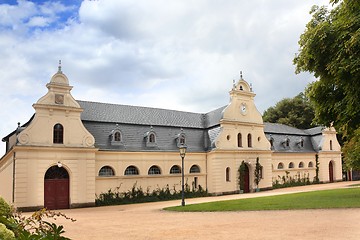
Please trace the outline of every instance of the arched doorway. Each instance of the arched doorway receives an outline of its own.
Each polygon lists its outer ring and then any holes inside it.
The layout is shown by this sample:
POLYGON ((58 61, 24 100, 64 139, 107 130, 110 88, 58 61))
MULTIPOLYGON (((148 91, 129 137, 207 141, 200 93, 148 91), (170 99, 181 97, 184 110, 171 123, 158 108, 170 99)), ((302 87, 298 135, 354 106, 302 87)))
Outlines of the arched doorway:
POLYGON ((52 166, 46 171, 44 179, 44 207, 48 209, 65 209, 69 208, 69 174, 65 168, 56 166, 52 166))
POLYGON ((334 182, 334 172, 333 163, 331 160, 329 163, 329 180, 330 182, 334 182))
POLYGON ((244 193, 249 193, 250 191, 250 178, 249 169, 247 164, 245 164, 244 177, 244 193))

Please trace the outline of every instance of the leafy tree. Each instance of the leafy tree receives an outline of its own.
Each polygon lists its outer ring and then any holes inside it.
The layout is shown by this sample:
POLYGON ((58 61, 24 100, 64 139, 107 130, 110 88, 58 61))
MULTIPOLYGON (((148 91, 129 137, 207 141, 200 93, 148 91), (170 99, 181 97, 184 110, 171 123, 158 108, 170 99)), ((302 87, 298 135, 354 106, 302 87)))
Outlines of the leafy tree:
POLYGON ((239 165, 238 174, 239 172, 238 177, 239 190, 241 191, 244 191, 245 189, 245 175, 246 165, 244 161, 243 160, 240 166, 239 165))
POLYGON ((314 118, 314 110, 307 97, 303 93, 299 93, 298 95, 293 98, 286 98, 280 101, 273 107, 268 108, 263 115, 263 120, 267 122, 279 123, 291 126, 302 129, 312 128, 312 122, 314 118))
POLYGON ((314 6, 311 10, 312 18, 306 26, 305 32, 300 36, 299 45, 299 54, 293 59, 296 66, 296 73, 304 71, 308 71, 314 74, 318 79, 307 87, 307 95, 314 106, 315 110, 315 121, 323 125, 330 126, 332 122, 334 127, 341 133, 345 141, 344 153, 346 159, 356 166, 360 166, 354 162, 360 162, 360 152, 359 142, 354 139, 356 131, 360 131, 360 31, 360 1, 356 0, 329 0, 333 5, 333 9, 329 10, 324 6, 314 6))
POLYGON ((256 163, 254 173, 254 177, 255 175, 254 181, 256 185, 257 190, 258 189, 260 181, 261 181, 261 179, 262 175, 261 177, 262 171, 261 173, 262 167, 259 161, 259 157, 256 158, 256 163))
POLYGON ((360 143, 360 128, 358 128, 355 132, 353 137, 347 142, 343 149, 344 152, 346 153, 345 158, 345 163, 348 168, 360 169, 360 143))

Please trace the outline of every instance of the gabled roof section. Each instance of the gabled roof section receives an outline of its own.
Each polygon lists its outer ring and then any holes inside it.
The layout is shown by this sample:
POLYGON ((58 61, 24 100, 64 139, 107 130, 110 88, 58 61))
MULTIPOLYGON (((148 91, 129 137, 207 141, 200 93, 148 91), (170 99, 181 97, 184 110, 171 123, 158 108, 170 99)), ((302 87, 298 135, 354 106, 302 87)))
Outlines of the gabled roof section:
POLYGON ((224 106, 210 112, 206 114, 205 115, 205 127, 208 128, 218 125, 219 125, 220 121, 221 120, 223 116, 223 113, 224 109, 228 106, 224 106))
POLYGON ((312 136, 316 135, 320 135, 322 134, 322 130, 325 128, 323 126, 320 126, 316 127, 305 130, 303 131, 305 132, 312 136))
POLYGON ((28 126, 34 118, 35 116, 35 114, 33 114, 29 120, 24 124, 20 126, 20 129, 18 128, 13 131, 6 136, 2 138, 3 143, 4 142, 8 141, 11 136, 17 132, 17 131, 22 130, 28 126))
POLYGON ((81 119, 84 121, 105 122, 133 124, 140 125, 163 126, 194 128, 205 128, 205 114, 194 113, 163 109, 146 107, 135 106, 114 104, 83 101, 77 101, 84 110, 81 115, 81 119))
POLYGON ((283 134, 294 135, 309 135, 306 131, 289 126, 277 123, 271 123, 265 122, 264 125, 264 132, 267 133, 283 134))

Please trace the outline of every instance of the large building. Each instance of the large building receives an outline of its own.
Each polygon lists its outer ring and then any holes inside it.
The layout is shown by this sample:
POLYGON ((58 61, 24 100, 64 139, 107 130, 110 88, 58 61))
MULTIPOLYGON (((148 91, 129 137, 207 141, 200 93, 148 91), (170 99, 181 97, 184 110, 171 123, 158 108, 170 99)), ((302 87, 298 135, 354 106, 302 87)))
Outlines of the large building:
POLYGON ((181 190, 181 173, 184 172, 186 183, 195 188, 200 186, 212 194, 239 193, 239 166, 245 162, 245 192, 254 191, 254 170, 257 157, 262 167, 259 188, 271 190, 273 183, 287 177, 298 178, 308 178, 312 181, 316 174, 316 165, 318 161, 318 177, 321 182, 342 181, 341 149, 336 137, 335 129, 318 127, 306 130, 302 130, 280 124, 264 123, 261 115, 254 104, 255 95, 248 83, 241 78, 230 91, 230 101, 228 105, 205 114, 144 107, 82 101, 78 101, 73 98, 68 79, 60 69, 47 84, 48 92, 33 105, 35 113, 26 124, 20 126, 2 139, 6 144, 6 153, 0 160, 0 195, 20 209, 51 208, 68 208, 94 205, 96 195, 115 188, 125 191, 136 185, 145 189, 153 189, 168 186, 181 190), (179 155, 179 145, 187 145, 184 169, 181 168, 181 159, 179 155))

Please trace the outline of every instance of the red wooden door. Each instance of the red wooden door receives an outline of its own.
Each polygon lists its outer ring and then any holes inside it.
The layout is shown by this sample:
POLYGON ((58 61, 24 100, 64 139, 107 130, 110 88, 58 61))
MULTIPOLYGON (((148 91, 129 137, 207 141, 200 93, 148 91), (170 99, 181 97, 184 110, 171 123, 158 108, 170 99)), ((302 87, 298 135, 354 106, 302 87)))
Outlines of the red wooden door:
POLYGON ((244 193, 249 193, 250 191, 250 182, 249 169, 247 165, 245 163, 245 169, 244 174, 245 172, 245 177, 244 181, 245 179, 244 183, 245 181, 244 188, 244 193))
POLYGON ((333 168, 333 164, 330 160, 329 165, 329 180, 330 182, 334 182, 334 173, 333 168))
POLYGON ((69 208, 69 179, 47 179, 45 180, 44 193, 44 206, 48 209, 65 209, 69 208))
POLYGON ((44 207, 48 209, 65 209, 69 208, 70 203, 69 198, 69 176, 66 170, 61 167, 54 166, 49 168, 45 175, 44 184, 44 207))

